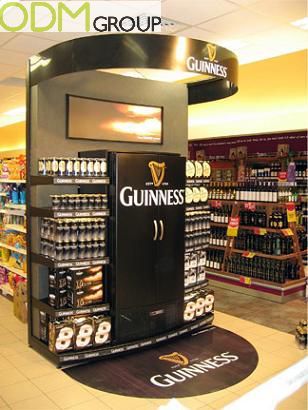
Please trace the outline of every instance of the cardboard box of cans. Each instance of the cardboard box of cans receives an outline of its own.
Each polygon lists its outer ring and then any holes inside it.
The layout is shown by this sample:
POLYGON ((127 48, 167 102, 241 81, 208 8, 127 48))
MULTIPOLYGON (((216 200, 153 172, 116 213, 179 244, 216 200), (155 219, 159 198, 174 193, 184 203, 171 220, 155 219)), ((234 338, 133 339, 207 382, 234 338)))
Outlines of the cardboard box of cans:
POLYGON ((80 218, 64 219, 42 218, 41 223, 41 254, 56 260, 61 261, 79 259, 84 259, 101 258, 106 256, 106 218, 80 218))
POLYGON ((205 264, 206 264, 206 251, 193 251, 185 254, 185 281, 184 283, 186 288, 192 285, 200 283, 205 280, 206 276, 205 264))
POLYGON ((185 322, 188 322, 194 320, 211 312, 213 312, 214 308, 214 291, 210 290, 205 287, 195 292, 192 292, 186 295, 184 299, 184 311, 183 318, 185 322))
POLYGON ((111 318, 106 316, 101 315, 99 316, 78 316, 59 321, 49 322, 49 329, 48 342, 49 350, 55 353, 61 353, 69 351, 76 351, 101 346, 110 342, 111 338, 111 318))
POLYGON ((103 266, 99 266, 78 268, 60 269, 50 269, 49 274, 49 295, 48 299, 50 305, 57 309, 67 307, 78 308, 84 306, 89 306, 95 304, 99 304, 103 302, 104 293, 103 278, 103 266))

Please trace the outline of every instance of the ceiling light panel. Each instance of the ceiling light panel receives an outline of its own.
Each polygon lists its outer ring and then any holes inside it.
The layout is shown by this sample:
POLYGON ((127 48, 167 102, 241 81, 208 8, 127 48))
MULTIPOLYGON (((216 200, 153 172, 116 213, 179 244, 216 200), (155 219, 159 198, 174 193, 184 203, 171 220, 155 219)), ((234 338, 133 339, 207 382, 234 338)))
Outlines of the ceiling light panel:
POLYGON ((250 10, 254 11, 263 15, 282 22, 289 22, 305 17, 307 14, 307 1, 305 0, 263 0, 249 6, 250 10))
POLYGON ((192 27, 177 32, 177 35, 184 36, 190 38, 192 38, 204 41, 212 42, 216 43, 220 45, 219 40, 220 42, 221 36, 216 33, 210 32, 209 31, 194 27, 192 27))
POLYGON ((37 53, 50 47, 57 43, 54 41, 48 40, 43 38, 31 37, 31 41, 29 41, 29 36, 25 34, 21 34, 6 43, 2 48, 4 50, 16 51, 23 50, 24 53, 31 55, 37 53))
POLYGON ((220 17, 214 19, 210 21, 204 23, 200 25, 201 28, 218 33, 225 36, 226 38, 235 37, 235 38, 249 35, 266 30, 278 25, 278 23, 271 19, 257 14, 245 9, 220 17))
POLYGON ((308 30, 308 17, 304 17, 306 18, 301 19, 291 22, 291 26, 292 25, 297 28, 304 30, 308 30))
POLYGON ((194 25, 216 17, 239 9, 240 8, 236 5, 224 0, 212 0, 208 1, 202 0, 193 0, 193 3, 186 0, 166 0, 162 5, 162 16, 168 18, 180 21, 186 24, 190 25, 194 25))

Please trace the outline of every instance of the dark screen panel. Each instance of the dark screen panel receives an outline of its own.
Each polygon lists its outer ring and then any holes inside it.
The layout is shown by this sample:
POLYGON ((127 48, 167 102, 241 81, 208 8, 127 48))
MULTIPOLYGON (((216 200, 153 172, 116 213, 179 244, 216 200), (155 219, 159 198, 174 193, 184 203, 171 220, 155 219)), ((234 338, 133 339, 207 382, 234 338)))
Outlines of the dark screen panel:
POLYGON ((67 134, 68 138, 79 139, 102 140, 129 142, 135 142, 155 144, 162 144, 162 107, 149 106, 130 104, 72 96, 68 96, 68 121, 67 134))

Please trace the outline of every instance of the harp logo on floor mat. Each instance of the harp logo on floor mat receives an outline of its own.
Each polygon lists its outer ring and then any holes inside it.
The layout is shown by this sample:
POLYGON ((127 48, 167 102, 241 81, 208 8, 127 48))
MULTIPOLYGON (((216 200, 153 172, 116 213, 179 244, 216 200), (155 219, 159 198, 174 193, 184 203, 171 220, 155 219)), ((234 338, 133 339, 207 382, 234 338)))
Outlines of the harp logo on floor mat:
MULTIPOLYGON (((176 370, 169 371, 169 373, 153 375, 150 379, 151 383, 161 388, 167 388, 173 386, 177 383, 181 383, 196 377, 200 377, 208 372, 229 364, 239 359, 239 357, 228 352, 224 352, 219 355, 216 355, 211 358, 207 358, 203 360, 197 358, 189 360, 187 357, 175 352, 169 354, 160 356, 158 360, 163 360, 168 362, 175 363, 178 367, 183 366, 176 370), (189 363, 193 363, 188 366, 189 363)), ((177 366, 171 366, 172 370, 177 366)))
POLYGON ((178 364, 182 366, 185 366, 189 364, 189 359, 183 355, 177 352, 174 352, 168 355, 163 355, 159 357, 159 360, 163 360, 168 361, 172 363, 178 364))

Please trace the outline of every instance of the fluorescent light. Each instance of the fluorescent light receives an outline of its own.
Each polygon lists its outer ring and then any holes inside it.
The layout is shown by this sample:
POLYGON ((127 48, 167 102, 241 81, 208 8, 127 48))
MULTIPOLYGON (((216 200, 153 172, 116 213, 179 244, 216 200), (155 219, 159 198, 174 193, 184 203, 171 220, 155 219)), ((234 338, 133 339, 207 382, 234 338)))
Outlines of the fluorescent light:
POLYGON ((27 107, 24 106, 20 107, 10 110, 6 112, 2 113, 2 115, 7 116, 13 116, 24 115, 26 112, 26 108, 27 107))
POLYGON ((229 40, 221 41, 220 40, 219 45, 222 45, 221 46, 231 50, 238 50, 243 48, 247 46, 248 44, 248 43, 242 40, 238 40, 236 39, 234 40, 229 40))
POLYGON ((304 30, 308 30, 308 17, 304 17, 304 18, 297 20, 293 22, 291 22, 291 26, 292 25, 296 27, 304 30))

